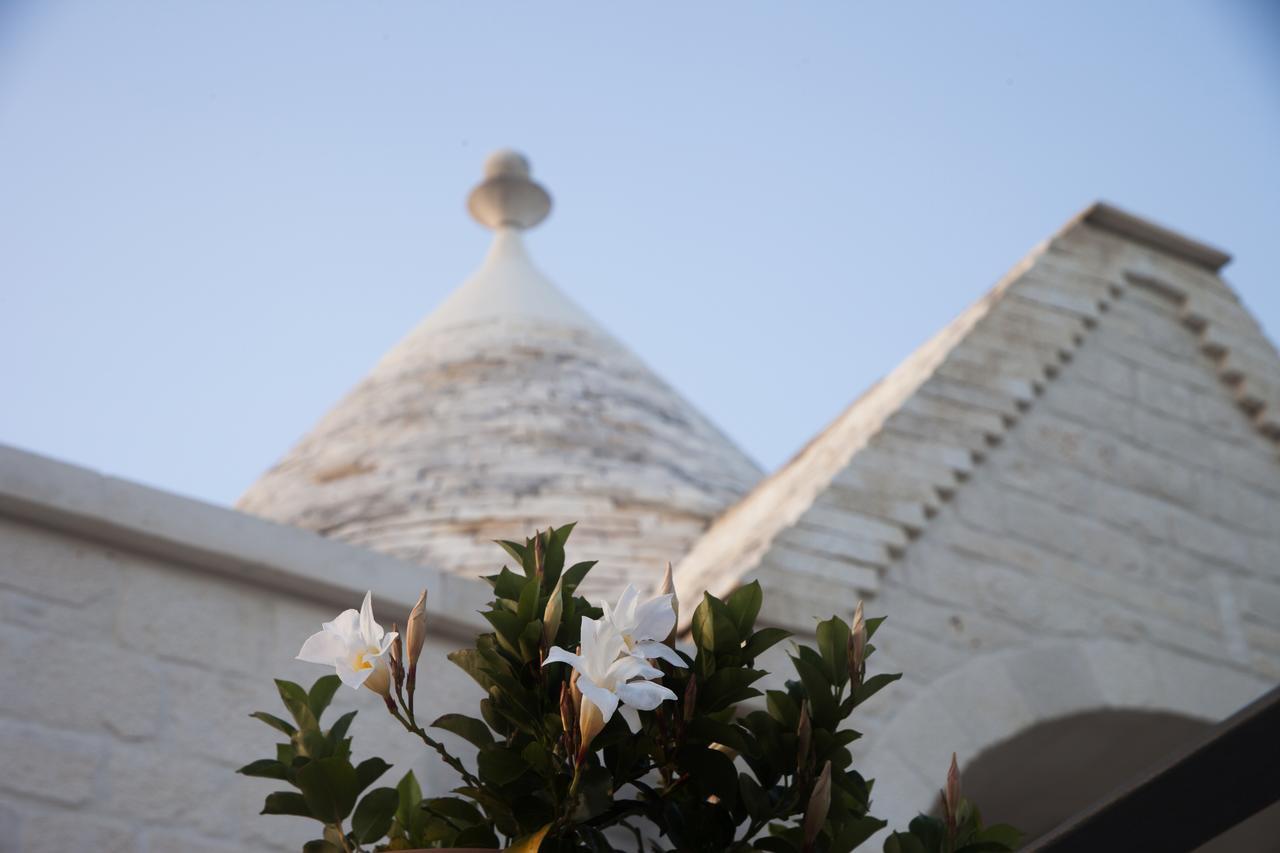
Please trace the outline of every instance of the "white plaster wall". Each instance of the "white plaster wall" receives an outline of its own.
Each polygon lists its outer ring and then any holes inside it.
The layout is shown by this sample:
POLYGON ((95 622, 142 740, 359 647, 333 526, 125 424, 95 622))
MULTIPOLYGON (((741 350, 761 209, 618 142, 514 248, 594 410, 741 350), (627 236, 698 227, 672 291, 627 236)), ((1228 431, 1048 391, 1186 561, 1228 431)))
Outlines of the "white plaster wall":
MULTIPOLYGON (((308 685, 325 670, 291 660, 304 638, 337 613, 336 607, 299 600, 297 596, 209 573, 180 562, 158 560, 0 516, 0 852, 15 853, 80 851, 170 853, 241 853, 248 850, 299 850, 315 823, 292 817, 258 816, 264 794, 283 784, 237 776, 232 771, 248 761, 273 754, 276 732, 246 715, 259 709, 285 716, 271 679, 282 676, 308 685)), ((447 770, 397 726, 371 692, 342 689, 326 717, 330 722, 347 709, 361 709, 353 728, 356 759, 378 754, 395 765, 379 783, 393 784, 409 766, 436 792, 451 785, 447 770)), ((418 696, 422 718, 473 706, 480 691, 443 656, 462 641, 432 636, 423 657, 429 661, 418 696)), ((383 607, 377 614, 384 626, 406 614, 383 607)))
POLYGON ((932 519, 889 567, 867 610, 890 616, 877 639, 875 670, 905 671, 906 677, 867 705, 857 727, 869 733, 862 750, 871 775, 879 776, 876 811, 902 821, 935 798, 953 749, 963 760, 1031 724, 1084 708, 1155 707, 1210 720, 1221 719, 1280 681, 1280 468, 1274 445, 1241 413, 1192 333, 1179 323, 1176 304, 1147 288, 1125 287, 1074 355, 932 519))

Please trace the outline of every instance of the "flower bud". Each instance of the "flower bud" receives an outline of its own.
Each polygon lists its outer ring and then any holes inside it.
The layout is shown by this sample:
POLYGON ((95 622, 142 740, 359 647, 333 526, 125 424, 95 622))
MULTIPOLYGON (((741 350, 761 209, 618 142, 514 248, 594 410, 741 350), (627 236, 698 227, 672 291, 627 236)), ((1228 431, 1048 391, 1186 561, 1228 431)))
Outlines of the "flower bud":
MULTIPOLYGON (((535 576, 538 581, 539 591, 541 588, 541 580, 543 576, 543 572, 545 556, 544 541, 542 531, 535 532, 534 543, 535 576)), ((548 530, 548 536, 550 535, 548 530)))
POLYGON ((424 589, 409 616, 406 628, 406 654, 408 666, 411 672, 416 670, 416 666, 426 638, 426 614, 427 590, 424 589))
POLYGON ((543 648, 549 648, 553 645, 561 623, 563 611, 563 597, 562 590, 563 576, 558 581, 547 603, 543 617, 543 648))
POLYGON ((379 660, 362 685, 386 699, 390 697, 391 677, 391 667, 387 662, 379 660))
POLYGON ((802 770, 808 762, 812 736, 812 729, 807 700, 801 704, 799 724, 797 730, 797 754, 796 758, 797 770, 802 770))
POLYGON ((578 723, 578 745, 576 762, 580 764, 586 757, 590 743, 597 736, 606 724, 601 710, 589 699, 584 699, 580 704, 578 723))
POLYGON ((668 561, 666 565, 665 573, 658 594, 661 595, 671 595, 671 605, 675 615, 675 622, 670 633, 664 643, 674 649, 676 633, 678 629, 679 619, 679 602, 674 588, 672 564, 668 561))
POLYGON ((826 820, 830 805, 831 797, 831 764, 829 759, 824 765, 822 770, 814 784, 806 809, 802 829, 802 833, 806 850, 811 849, 826 820))
POLYGON ((399 689, 403 683, 405 671, 403 663, 403 655, 402 636, 399 632, 398 624, 392 623, 392 634, 396 637, 389 648, 389 655, 391 667, 391 676, 397 689, 399 689))
POLYGON ((855 688, 862 685, 865 672, 866 625, 863 613, 863 602, 859 601, 856 607, 847 645, 848 672, 851 685, 855 688))
POLYGON ((946 784, 943 794, 943 808, 949 836, 954 837, 957 826, 957 814, 960 797, 960 776, 956 754, 954 752, 946 779, 946 784))
POLYGON ((691 673, 683 696, 683 720, 686 724, 691 721, 695 712, 697 696, 697 677, 691 673))

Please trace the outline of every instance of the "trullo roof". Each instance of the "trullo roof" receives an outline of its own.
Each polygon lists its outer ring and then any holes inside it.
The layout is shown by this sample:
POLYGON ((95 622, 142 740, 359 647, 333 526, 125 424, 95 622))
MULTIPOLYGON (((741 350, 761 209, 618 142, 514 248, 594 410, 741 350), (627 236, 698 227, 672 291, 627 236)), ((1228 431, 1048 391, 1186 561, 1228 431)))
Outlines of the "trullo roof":
POLYGON ((239 500, 241 509, 441 569, 469 575, 492 573, 503 557, 491 540, 524 538, 536 527, 578 521, 574 537, 578 552, 601 559, 592 577, 596 592, 631 581, 655 584, 666 561, 682 558, 716 514, 745 493, 761 477, 758 468, 701 414, 589 317, 534 266, 523 245, 522 231, 542 220, 550 210, 550 196, 530 179, 526 160, 514 152, 498 152, 486 164, 486 178, 469 199, 472 215, 495 232, 493 245, 481 268, 377 364, 368 375, 239 500))

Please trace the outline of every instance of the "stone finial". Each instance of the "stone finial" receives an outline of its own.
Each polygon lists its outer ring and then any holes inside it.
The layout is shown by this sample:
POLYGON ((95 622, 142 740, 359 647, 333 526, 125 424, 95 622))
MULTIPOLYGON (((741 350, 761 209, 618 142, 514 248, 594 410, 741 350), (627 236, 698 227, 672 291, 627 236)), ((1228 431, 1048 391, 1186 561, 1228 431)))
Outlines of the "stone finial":
POLYGON ((491 229, 509 227, 523 230, 533 227, 545 219, 551 210, 551 198, 545 189, 530 178, 530 167, 527 158, 515 150, 503 149, 492 153, 485 161, 484 170, 485 179, 471 192, 468 201, 469 212, 481 224, 491 229))

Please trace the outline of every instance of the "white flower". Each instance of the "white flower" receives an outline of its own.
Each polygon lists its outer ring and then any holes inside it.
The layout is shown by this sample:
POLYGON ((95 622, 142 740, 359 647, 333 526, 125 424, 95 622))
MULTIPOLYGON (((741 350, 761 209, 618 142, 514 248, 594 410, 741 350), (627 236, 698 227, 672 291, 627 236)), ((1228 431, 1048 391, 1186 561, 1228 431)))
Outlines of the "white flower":
POLYGON ((673 691, 647 680, 662 674, 642 658, 627 653, 627 644, 608 621, 585 618, 581 619, 581 647, 578 655, 559 647, 551 647, 543 665, 559 662, 568 664, 579 674, 574 687, 580 692, 579 726, 581 749, 585 751, 586 747, 618 710, 633 732, 639 729, 638 710, 653 710, 663 701, 677 699, 673 691))
MULTIPOLYGON (((386 633, 374 620, 372 612, 371 593, 367 593, 359 613, 352 609, 346 610, 331 622, 324 623, 321 631, 310 636, 304 643, 296 659, 307 662, 334 666, 337 674, 343 683, 355 689, 364 685, 375 673, 388 667, 386 655, 397 635, 393 632, 386 633)), ((373 684, 378 684, 381 679, 375 678, 373 684)))
POLYGON ((672 603, 673 594, 660 595, 643 603, 639 603, 639 594, 635 586, 629 584, 621 594, 616 605, 611 608, 607 602, 602 605, 604 623, 609 623, 625 644, 628 654, 645 659, 661 659, 679 667, 687 666, 681 658, 665 641, 672 633, 676 624, 676 613, 672 603))

